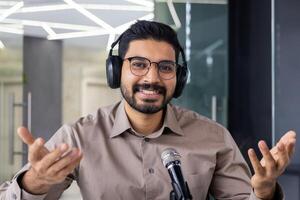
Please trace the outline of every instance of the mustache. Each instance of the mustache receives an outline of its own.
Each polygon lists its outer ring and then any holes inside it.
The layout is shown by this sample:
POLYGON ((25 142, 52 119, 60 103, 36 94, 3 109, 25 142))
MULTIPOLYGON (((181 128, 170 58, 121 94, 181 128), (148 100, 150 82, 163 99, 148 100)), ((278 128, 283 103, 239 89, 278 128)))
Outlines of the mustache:
POLYGON ((165 94, 166 92, 166 88, 162 86, 155 84, 150 84, 144 83, 146 84, 135 84, 133 87, 133 93, 139 92, 139 91, 143 90, 158 91, 159 94, 165 94))

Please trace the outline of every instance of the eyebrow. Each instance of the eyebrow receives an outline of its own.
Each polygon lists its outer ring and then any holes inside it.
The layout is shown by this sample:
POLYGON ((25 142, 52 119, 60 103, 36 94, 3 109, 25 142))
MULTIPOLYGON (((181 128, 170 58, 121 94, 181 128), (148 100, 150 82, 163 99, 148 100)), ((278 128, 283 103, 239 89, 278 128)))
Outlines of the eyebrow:
MULTIPOLYGON (((146 57, 142 56, 130 56, 127 58, 135 58, 133 57, 137 58, 141 58, 146 59, 152 62, 156 62, 156 61, 152 61, 152 60, 146 57)), ((176 64, 176 61, 167 59, 165 59, 157 61, 158 62, 175 62, 176 64)))

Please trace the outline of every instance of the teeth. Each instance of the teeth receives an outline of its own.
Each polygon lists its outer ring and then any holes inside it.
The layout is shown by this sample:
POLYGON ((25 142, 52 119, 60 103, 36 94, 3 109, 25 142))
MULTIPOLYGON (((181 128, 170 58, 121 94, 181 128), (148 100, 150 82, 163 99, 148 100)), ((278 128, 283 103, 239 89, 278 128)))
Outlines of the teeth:
POLYGON ((150 94, 148 95, 154 94, 158 94, 158 92, 156 91, 142 90, 141 92, 145 94, 150 94))

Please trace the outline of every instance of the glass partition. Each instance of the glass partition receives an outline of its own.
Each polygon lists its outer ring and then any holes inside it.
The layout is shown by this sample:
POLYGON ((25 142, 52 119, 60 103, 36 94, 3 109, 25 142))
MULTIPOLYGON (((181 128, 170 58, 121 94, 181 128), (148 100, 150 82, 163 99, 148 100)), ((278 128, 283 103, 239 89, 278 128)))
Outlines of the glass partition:
POLYGON ((158 1, 157 0, 155 14, 157 20, 170 24, 177 30, 181 44, 185 45, 185 49, 190 75, 187 85, 182 96, 178 99, 173 102, 193 110, 226 126, 227 122, 228 76, 228 19, 228 12, 227 1, 191 1, 176 3, 176 1, 172 4, 166 2, 158 1))
MULTIPOLYGON (((300 129, 299 120, 300 110, 299 106, 300 96, 299 90, 300 72, 299 56, 300 46, 299 36, 300 32, 299 24, 300 16, 299 12, 300 6, 300 1, 294 1, 288 2, 276 0, 272 0, 272 112, 272 122, 273 144, 280 139, 285 132, 289 130, 293 130, 299 134, 300 129)), ((300 154, 299 147, 300 143, 298 138, 295 153, 285 173, 279 178, 279 182, 285 192, 286 198, 287 199, 295 200, 300 198, 300 154)))

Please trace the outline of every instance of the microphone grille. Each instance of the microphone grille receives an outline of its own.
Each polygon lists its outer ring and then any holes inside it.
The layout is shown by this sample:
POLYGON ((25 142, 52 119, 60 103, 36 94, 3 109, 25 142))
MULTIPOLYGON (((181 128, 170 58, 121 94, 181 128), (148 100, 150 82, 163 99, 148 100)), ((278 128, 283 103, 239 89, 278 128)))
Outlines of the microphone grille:
POLYGON ((172 148, 168 148, 164 150, 161 155, 161 159, 164 166, 167 167, 167 166, 170 162, 179 161, 180 161, 180 156, 181 158, 180 154, 174 149, 172 148))

